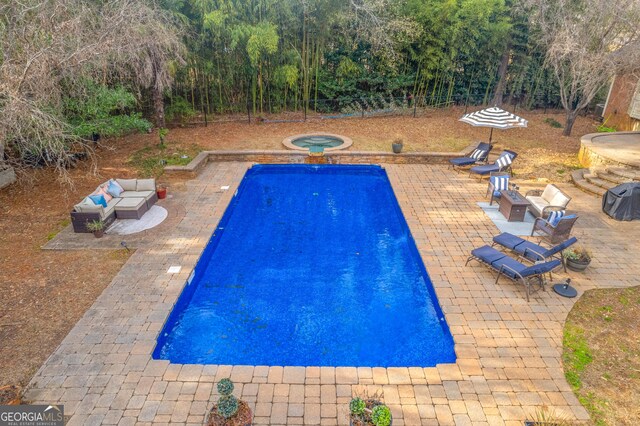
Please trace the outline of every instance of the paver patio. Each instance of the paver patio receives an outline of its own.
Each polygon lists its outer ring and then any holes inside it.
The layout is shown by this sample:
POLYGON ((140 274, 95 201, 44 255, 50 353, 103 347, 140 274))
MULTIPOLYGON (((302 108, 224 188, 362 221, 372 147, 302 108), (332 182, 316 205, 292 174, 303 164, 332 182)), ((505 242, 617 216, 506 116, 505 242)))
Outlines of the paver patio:
MULTIPOLYGON (((435 165, 385 165, 395 192, 427 268, 454 338, 458 362, 430 368, 362 368, 181 365, 150 359, 156 337, 204 247, 250 163, 226 162, 211 164, 180 193, 166 203, 182 206, 171 225, 147 236, 153 242, 140 247, 33 378, 25 399, 42 403, 63 403, 71 424, 120 424, 183 423, 202 424, 217 395, 214 382, 228 376, 237 384, 234 393, 249 403, 254 413, 254 424, 348 424, 348 402, 353 395, 384 393, 383 400, 393 411, 394 425, 445 424, 473 425, 518 424, 546 406, 558 414, 581 420, 589 418, 565 381, 561 364, 562 325, 575 300, 562 298, 550 290, 536 293, 527 304, 523 288, 505 279, 496 284, 494 274, 478 264, 463 265, 472 248, 488 243, 498 230, 475 203, 482 201, 487 184, 435 165), (171 265, 182 265, 181 273, 167 274, 167 270, 171 265), (231 185, 228 191, 221 190, 222 185, 231 185)), ((594 259, 587 273, 568 273, 580 293, 589 288, 637 285, 640 266, 636 260, 640 230, 637 224, 615 222, 598 213, 599 201, 569 186, 562 186, 573 198, 570 207, 581 214, 574 233, 593 250, 594 259)), ((558 273, 555 282, 568 276, 558 273)))

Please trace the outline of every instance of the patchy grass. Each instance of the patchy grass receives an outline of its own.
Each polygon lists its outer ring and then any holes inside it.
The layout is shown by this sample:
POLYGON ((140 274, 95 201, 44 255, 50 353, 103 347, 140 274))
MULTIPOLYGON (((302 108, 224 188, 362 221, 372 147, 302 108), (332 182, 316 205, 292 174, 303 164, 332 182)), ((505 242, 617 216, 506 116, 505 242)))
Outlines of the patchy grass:
POLYGON ((562 128, 563 126, 562 124, 553 118, 549 117, 547 118, 543 121, 551 126, 551 127, 556 128, 562 128))
POLYGON ((69 218, 67 218, 63 220, 58 224, 57 224, 55 229, 53 230, 48 234, 47 233, 46 240, 48 241, 52 240, 57 234, 67 226, 68 226, 71 222, 69 218))
POLYGON ((636 424, 640 423, 640 338, 637 332, 640 326, 640 287, 624 289, 600 289, 587 291, 576 304, 569 315, 565 326, 563 340, 564 349, 562 357, 566 378, 580 401, 590 413, 595 425, 636 424))
POLYGON ((175 145, 169 144, 167 145, 159 145, 147 146, 133 153, 128 159, 127 164, 137 169, 140 177, 158 177, 162 175, 165 166, 170 165, 186 165, 203 149, 196 144, 186 145, 175 145))

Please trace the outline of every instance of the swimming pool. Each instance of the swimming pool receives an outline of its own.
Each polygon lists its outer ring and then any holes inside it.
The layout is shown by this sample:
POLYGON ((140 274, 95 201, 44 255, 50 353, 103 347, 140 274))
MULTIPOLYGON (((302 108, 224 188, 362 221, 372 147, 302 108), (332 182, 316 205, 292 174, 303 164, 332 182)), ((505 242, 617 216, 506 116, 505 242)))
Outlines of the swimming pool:
POLYGON ((378 166, 308 165, 257 165, 249 169, 207 245, 159 335, 153 357, 177 363, 249 365, 326 366, 432 366, 456 361, 453 340, 427 273, 398 204, 384 169, 378 166))

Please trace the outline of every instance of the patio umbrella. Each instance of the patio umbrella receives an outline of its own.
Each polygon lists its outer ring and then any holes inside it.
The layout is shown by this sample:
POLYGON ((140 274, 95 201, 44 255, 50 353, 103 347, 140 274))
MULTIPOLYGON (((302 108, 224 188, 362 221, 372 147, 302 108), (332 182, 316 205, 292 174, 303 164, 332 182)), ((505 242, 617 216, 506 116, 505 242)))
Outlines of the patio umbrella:
POLYGON ((506 129, 518 127, 527 127, 528 121, 514 114, 494 106, 492 107, 471 113, 466 114, 458 120, 474 126, 485 127, 490 127, 491 129, 489 140, 490 144, 492 140, 492 133, 494 128, 502 129, 506 129))

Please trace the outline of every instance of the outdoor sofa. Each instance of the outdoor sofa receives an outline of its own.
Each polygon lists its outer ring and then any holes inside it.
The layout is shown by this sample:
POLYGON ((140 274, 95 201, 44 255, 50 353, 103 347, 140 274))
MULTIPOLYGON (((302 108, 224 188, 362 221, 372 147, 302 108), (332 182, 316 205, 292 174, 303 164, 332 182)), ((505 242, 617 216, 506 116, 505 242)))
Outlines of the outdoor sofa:
POLYGON ((526 192, 525 199, 530 202, 529 211, 536 217, 547 218, 550 212, 555 211, 564 211, 571 200, 572 199, 553 184, 548 184, 544 190, 531 190, 526 192))
POLYGON ((79 203, 75 205, 71 213, 71 220, 75 233, 88 233, 87 222, 102 220, 107 227, 117 218, 122 219, 138 219, 155 204, 158 199, 156 191, 156 184, 155 179, 110 179, 99 186, 79 203))

